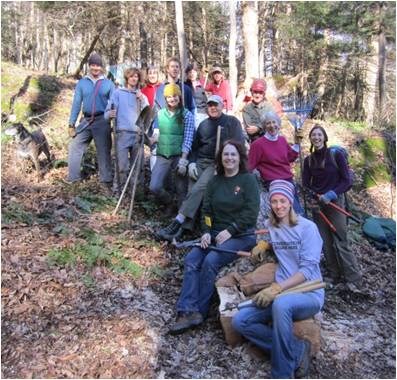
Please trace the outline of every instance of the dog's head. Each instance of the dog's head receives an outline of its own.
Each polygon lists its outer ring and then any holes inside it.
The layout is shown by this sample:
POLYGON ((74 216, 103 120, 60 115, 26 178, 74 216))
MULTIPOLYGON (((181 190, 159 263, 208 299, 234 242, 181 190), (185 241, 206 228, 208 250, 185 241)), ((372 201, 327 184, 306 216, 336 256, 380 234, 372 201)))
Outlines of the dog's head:
POLYGON ((24 127, 22 123, 14 123, 9 127, 5 129, 4 133, 7 135, 16 137, 23 138, 26 133, 28 133, 26 129, 24 127))

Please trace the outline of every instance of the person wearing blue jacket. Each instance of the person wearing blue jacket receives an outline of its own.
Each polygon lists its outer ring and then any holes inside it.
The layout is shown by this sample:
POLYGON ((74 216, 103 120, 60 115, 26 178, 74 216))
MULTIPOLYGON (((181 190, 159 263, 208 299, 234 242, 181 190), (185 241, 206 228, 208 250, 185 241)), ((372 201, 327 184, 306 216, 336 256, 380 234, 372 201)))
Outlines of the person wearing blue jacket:
POLYGON ((110 191, 112 180, 111 151, 111 133, 109 120, 104 119, 104 112, 108 102, 114 90, 114 85, 112 81, 105 78, 103 74, 103 62, 101 57, 98 53, 94 53, 88 58, 89 74, 78 81, 75 91, 69 121, 69 128, 68 132, 71 139, 69 146, 68 159, 68 182, 76 182, 81 180, 81 174, 80 169, 82 158, 89 144, 93 138, 96 147, 99 170, 100 182, 103 184, 106 191, 110 191), (83 116, 80 120, 79 125, 75 127, 80 111, 82 111, 83 116))
POLYGON ((108 103, 105 113, 105 119, 116 118, 116 127, 117 149, 118 166, 120 183, 118 184, 115 177, 113 187, 113 191, 118 194, 120 190, 119 185, 123 187, 128 177, 130 166, 138 152, 140 139, 143 133, 136 124, 138 118, 141 111, 149 105, 147 97, 140 91, 139 86, 141 79, 141 74, 139 70, 135 68, 129 68, 124 71, 124 78, 126 87, 116 89, 108 103))
POLYGON ((255 305, 243 308, 233 317, 232 324, 237 331, 264 351, 271 352, 271 377, 281 379, 307 377, 309 369, 311 346, 310 341, 298 339, 293 332, 293 321, 306 319, 312 317, 320 311, 324 303, 324 290, 320 289, 304 292, 291 293, 283 295, 283 291, 308 281, 322 280, 319 264, 323 242, 317 227, 313 222, 301 216, 297 216, 293 210, 294 190, 294 184, 284 180, 275 180, 270 183, 269 194, 271 213, 265 225, 269 232, 272 247, 278 259, 278 263, 275 274, 275 280, 270 286, 259 291, 253 298, 255 305))

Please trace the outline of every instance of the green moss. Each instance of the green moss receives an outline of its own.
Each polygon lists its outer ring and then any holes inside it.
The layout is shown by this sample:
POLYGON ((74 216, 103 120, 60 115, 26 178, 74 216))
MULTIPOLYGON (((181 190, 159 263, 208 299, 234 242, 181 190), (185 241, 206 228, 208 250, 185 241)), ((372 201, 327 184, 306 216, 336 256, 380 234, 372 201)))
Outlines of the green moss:
POLYGON ((2 210, 1 219, 3 224, 8 224, 14 222, 25 223, 23 224, 32 225, 34 221, 34 218, 32 214, 24 209, 23 205, 15 202, 11 202, 5 206, 3 206, 2 210))

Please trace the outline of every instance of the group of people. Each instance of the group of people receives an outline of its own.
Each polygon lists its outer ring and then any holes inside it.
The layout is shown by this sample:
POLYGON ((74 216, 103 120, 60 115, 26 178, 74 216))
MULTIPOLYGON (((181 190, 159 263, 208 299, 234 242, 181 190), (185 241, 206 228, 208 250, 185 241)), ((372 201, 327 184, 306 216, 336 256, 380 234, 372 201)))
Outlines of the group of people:
POLYGON ((307 374, 310 357, 310 343, 296 338, 293 333, 292 321, 309 318, 319 312, 324 304, 324 290, 282 295, 283 291, 307 281, 322 280, 320 258, 323 251, 332 282, 344 282, 354 289, 360 286, 361 275, 357 261, 347 244, 347 219, 330 206, 331 202, 344 207, 344 194, 349 185, 348 165, 343 154, 330 152, 326 131, 318 124, 309 132, 310 154, 303 162, 302 184, 315 195, 318 205, 311 221, 307 219, 299 202, 291 166, 298 156, 303 135, 301 130, 296 130, 294 144, 290 144, 280 133, 281 122, 280 113, 266 98, 266 81, 256 78, 251 85, 251 98, 242 111, 242 122, 230 113, 233 107, 228 84, 220 67, 215 65, 210 74, 210 81, 198 78, 197 64, 189 64, 185 70, 186 82, 180 80, 181 65, 177 58, 168 59, 166 70, 166 81, 159 83, 159 71, 152 66, 147 69, 146 86, 140 89, 141 75, 138 69, 128 69, 124 72, 126 87, 115 89, 112 82, 104 78, 102 71, 103 64, 100 56, 94 53, 89 59, 89 74, 77 83, 69 124, 69 133, 72 138, 69 150, 69 178, 71 182, 79 180, 81 158, 90 141, 94 139, 97 149, 100 181, 109 189, 112 185, 110 119, 116 119, 117 149, 120 179, 125 180, 138 143, 145 133, 135 124, 139 113, 146 107, 156 107, 157 114, 148 138, 151 148, 151 177, 149 189, 159 203, 177 206, 176 216, 169 225, 155 232, 158 238, 170 241, 181 236, 185 230, 192 230, 196 221, 200 221, 202 233, 200 247, 193 248, 185 257, 183 283, 177 306, 177 319, 170 329, 171 333, 178 334, 203 323, 208 314, 217 276, 221 268, 239 258, 238 251, 249 251, 257 245, 255 229, 267 228, 272 248, 278 260, 274 283, 254 296, 255 304, 239 311, 233 319, 233 327, 263 350, 271 352, 272 376, 278 378, 302 377, 307 374), (320 211, 333 223, 338 233, 338 239, 319 215, 320 211), (81 107, 83 115, 79 125, 75 126, 81 107))

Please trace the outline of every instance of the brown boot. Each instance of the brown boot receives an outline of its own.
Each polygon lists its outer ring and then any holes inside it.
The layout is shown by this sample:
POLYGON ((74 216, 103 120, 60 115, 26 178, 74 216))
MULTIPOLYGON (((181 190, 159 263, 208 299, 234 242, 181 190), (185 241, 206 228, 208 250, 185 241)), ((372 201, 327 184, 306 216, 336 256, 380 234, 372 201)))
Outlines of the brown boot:
POLYGON ((176 321, 171 327, 169 331, 170 334, 175 335, 180 334, 189 329, 195 327, 199 325, 203 322, 203 317, 201 313, 197 312, 179 312, 176 321))

